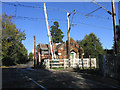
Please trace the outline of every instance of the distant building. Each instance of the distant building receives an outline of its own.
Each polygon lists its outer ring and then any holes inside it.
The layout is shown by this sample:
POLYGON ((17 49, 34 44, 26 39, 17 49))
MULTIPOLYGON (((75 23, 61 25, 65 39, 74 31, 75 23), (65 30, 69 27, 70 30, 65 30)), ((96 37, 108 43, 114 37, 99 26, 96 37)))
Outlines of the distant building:
POLYGON ((105 54, 114 54, 114 53, 113 49, 108 50, 108 49, 103 50, 107 53, 105 54))
MULTIPOLYGON (((54 51, 55 55, 56 58, 61 59, 67 59, 67 54, 68 56, 67 49, 67 41, 63 43, 54 43, 53 46, 54 51)), ((70 39, 70 58, 72 59, 76 59, 80 57, 80 52, 81 54, 79 46, 71 37, 70 39)), ((40 51, 41 59, 47 59, 51 58, 50 49, 48 44, 41 44, 40 47, 40 51)))

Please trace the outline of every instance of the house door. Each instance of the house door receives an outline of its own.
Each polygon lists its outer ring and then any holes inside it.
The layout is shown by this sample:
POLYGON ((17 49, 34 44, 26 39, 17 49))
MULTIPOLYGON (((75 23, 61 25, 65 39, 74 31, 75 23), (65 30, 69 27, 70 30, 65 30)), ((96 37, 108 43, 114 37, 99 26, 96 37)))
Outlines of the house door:
POLYGON ((74 59, 74 53, 70 53, 70 59, 74 59))
POLYGON ((75 57, 76 53, 72 51, 70 54, 70 59, 75 59, 75 57))

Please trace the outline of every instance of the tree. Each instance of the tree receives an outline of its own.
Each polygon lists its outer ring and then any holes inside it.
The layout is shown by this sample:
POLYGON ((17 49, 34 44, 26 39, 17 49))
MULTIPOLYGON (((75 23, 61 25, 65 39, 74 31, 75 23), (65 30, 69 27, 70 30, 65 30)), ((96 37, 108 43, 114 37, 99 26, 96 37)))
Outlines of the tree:
POLYGON ((12 20, 13 20, 12 16, 8 16, 6 13, 3 15, 2 22, 2 59, 3 65, 14 65, 22 63, 26 63, 28 57, 27 55, 27 51, 23 44, 22 45, 22 40, 25 40, 26 39, 24 31, 19 30, 21 29, 16 28, 16 26, 13 22, 12 20))
POLYGON ((29 61, 33 61, 33 57, 34 55, 31 51, 29 54, 29 61))
POLYGON ((118 49, 118 53, 116 54, 120 55, 120 41, 118 41, 117 44, 118 49))
MULTIPOLYGON (((120 41, 117 41, 117 55, 120 55, 120 41)), ((115 44, 114 46, 115 42, 112 47, 114 52, 115 52, 115 46, 114 48, 115 44)))
POLYGON ((54 23, 55 24, 51 26, 51 32, 50 30, 51 34, 53 43, 57 43, 61 42, 62 44, 63 40, 62 40, 64 36, 62 31, 61 30, 60 28, 59 30, 59 24, 56 20, 54 23))
MULTIPOLYGON (((120 55, 120 25, 118 26, 117 24, 116 29, 116 33, 117 45, 117 54, 120 55)), ((112 47, 115 53, 115 41, 113 44, 113 47, 112 47)))
POLYGON ((85 53, 84 57, 89 57, 90 54, 91 56, 92 57, 97 57, 99 53, 100 54, 103 54, 104 52, 102 45, 100 42, 99 38, 96 37, 95 34, 91 33, 90 34, 85 36, 83 40, 79 40, 75 41, 84 49, 84 55, 85 53))

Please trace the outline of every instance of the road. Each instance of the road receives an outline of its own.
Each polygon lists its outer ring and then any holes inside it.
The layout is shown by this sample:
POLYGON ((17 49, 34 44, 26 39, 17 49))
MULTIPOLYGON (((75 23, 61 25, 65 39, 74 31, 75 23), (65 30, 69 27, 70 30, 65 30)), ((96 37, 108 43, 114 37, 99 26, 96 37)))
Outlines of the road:
POLYGON ((112 79, 104 79, 106 78, 90 75, 74 72, 67 71, 63 70, 52 70, 40 69, 24 68, 3 68, 2 71, 2 86, 3 90, 5 88, 39 88, 43 89, 56 88, 89 88, 87 89, 96 88, 118 88, 120 84, 116 81, 114 79, 114 81, 111 82, 110 80, 112 79), (115 83, 113 84, 112 82, 113 82, 115 83))

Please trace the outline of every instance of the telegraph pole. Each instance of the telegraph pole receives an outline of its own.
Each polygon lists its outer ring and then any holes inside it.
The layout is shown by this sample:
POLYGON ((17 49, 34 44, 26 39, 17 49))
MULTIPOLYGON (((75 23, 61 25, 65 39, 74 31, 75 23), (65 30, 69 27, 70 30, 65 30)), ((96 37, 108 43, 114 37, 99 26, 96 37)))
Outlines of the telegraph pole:
POLYGON ((35 63, 36 65, 35 56, 35 35, 34 38, 34 67, 36 66, 35 63))
POLYGON ((112 8, 112 12, 113 22, 114 34, 114 38, 115 46, 114 44, 115 48, 115 54, 117 54, 117 46, 116 33, 116 18, 115 7, 114 0, 111 0, 112 8))
MULTIPOLYGON (((99 4, 95 3, 97 2, 90 1, 92 2, 103 8, 105 10, 111 15, 112 15, 113 20, 113 24, 114 34, 114 41, 115 45, 114 43, 115 51, 115 55, 117 55, 117 45, 116 32, 116 18, 115 7, 114 0, 111 0, 112 12, 112 13, 108 10, 99 4)), ((91 14, 91 13, 90 12, 90 14, 91 14)))
POLYGON ((69 56, 70 52, 69 54, 70 44, 70 39, 69 35, 70 37, 70 33, 69 20, 69 12, 67 12, 67 25, 68 33, 67 31, 68 37, 68 50, 67 48, 68 52, 67 50, 68 54, 69 66, 70 68, 70 60, 69 56))
POLYGON ((72 19, 69 27, 69 17, 73 12, 73 16, 76 12, 75 13, 75 8, 71 13, 67 12, 67 25, 68 33, 67 31, 68 37, 68 44, 67 42, 68 46, 66 47, 68 47, 67 51, 68 55, 68 57, 67 57, 69 61, 69 68, 70 66, 70 31, 72 24, 73 17, 72 15, 72 19))
POLYGON ((38 50, 37 55, 38 53, 37 64, 37 68, 39 66, 40 58, 40 42, 38 45, 38 50))
POLYGON ((69 13, 67 11, 67 25, 68 33, 67 31, 68 37, 68 60, 69 58, 69 41, 70 43, 69 39, 70 41, 69 35, 70 37, 70 33, 69 20, 69 13))

